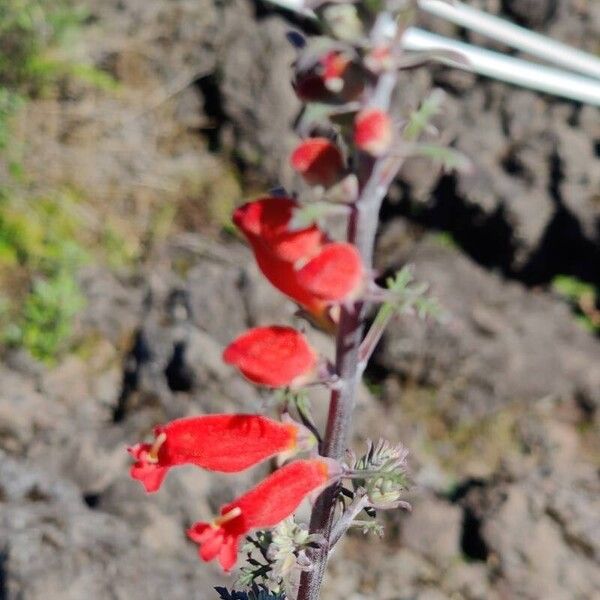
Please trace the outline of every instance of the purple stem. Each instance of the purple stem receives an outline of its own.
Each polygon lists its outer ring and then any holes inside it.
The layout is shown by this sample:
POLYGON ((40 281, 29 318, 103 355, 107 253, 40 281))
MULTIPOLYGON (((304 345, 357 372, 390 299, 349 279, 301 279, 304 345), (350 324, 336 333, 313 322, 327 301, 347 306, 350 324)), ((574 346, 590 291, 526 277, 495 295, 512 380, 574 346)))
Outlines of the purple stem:
MULTIPOLYGON (((356 392, 362 375, 359 368, 361 343, 363 336, 365 314, 368 307, 361 301, 348 308, 342 306, 336 342, 336 369, 340 385, 332 391, 326 430, 320 454, 340 460, 348 446, 351 429, 351 422, 356 400, 356 392)), ((364 267, 368 273, 372 270, 374 245, 381 204, 386 193, 401 164, 397 159, 384 158, 376 160, 361 154, 357 170, 361 192, 358 200, 352 208, 348 225, 348 241, 356 246, 361 255, 364 267)), ((326 489, 316 501, 311 517, 310 531, 321 535, 328 542, 314 551, 311 557, 313 568, 302 573, 297 600, 318 600, 331 543, 331 533, 339 488, 337 484, 326 489)), ((381 75, 366 104, 388 110, 398 74, 394 72, 381 75)))

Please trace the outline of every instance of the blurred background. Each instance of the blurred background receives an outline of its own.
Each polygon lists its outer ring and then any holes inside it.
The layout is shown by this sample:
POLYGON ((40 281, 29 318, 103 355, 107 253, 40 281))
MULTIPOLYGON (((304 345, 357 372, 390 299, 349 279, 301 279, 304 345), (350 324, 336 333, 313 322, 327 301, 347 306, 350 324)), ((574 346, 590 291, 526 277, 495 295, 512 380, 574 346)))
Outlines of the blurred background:
MULTIPOLYGON (((148 496, 129 477, 125 446, 146 437, 154 424, 191 413, 262 410, 270 400, 221 363, 221 348, 250 325, 299 322, 292 306, 262 279, 229 220, 234 206, 279 184, 297 186, 287 163, 299 107, 289 83, 294 51, 285 38, 286 30, 311 26, 255 0, 0 0, 0 600, 213 598, 212 586, 225 581, 213 565, 201 565, 183 531, 191 522, 210 517, 220 505, 257 480, 257 472, 229 478, 186 468, 172 474, 159 494, 148 496)), ((371 436, 403 441, 411 450, 413 514, 387 514, 384 541, 352 534, 332 558, 323 598, 353 600, 591 599, 600 597, 600 428, 600 112, 596 109, 513 88, 440 66, 402 74, 397 113, 407 116, 435 85, 448 93, 438 124, 442 136, 473 159, 473 175, 443 174, 424 159, 408 161, 385 202, 378 241, 377 269, 390 273, 410 262, 451 316, 446 324, 397 321, 388 331, 365 378, 356 418, 355 451, 371 436)), ((596 0, 483 0, 470 3, 596 54, 600 53, 600 3, 596 0)), ((478 44, 487 41, 452 26, 420 17, 433 30, 478 44)), ((318 331, 308 331, 312 343, 333 357, 332 341, 318 331)), ((323 415, 326 397, 317 393, 314 407, 323 415)))

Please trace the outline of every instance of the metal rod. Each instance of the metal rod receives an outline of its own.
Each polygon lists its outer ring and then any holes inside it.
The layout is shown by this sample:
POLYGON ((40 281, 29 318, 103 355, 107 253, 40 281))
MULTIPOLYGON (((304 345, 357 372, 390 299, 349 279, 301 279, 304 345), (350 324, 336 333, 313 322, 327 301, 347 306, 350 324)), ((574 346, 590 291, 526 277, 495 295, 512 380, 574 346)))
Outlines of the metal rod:
MULTIPOLYGON (((402 40, 404 49, 416 51, 451 50, 462 53, 469 61, 471 70, 478 74, 514 85, 600 107, 600 82, 562 70, 510 57, 413 27, 408 29, 402 40)), ((580 71, 584 69, 600 78, 599 61, 596 57, 494 17, 456 3, 452 4, 439 0, 420 0, 419 4, 424 9, 439 17, 458 22, 458 15, 470 14, 469 25, 478 25, 472 29, 481 32, 494 30, 496 39, 509 43, 509 36, 503 36, 507 32, 512 33, 513 40, 511 44, 533 53, 532 48, 536 47, 541 50, 535 54, 553 62, 568 65, 572 68, 580 71), (514 34, 515 30, 519 31, 519 37, 514 34), (458 6, 461 10, 452 12, 458 6)), ((268 0, 272 3, 310 18, 316 17, 313 12, 305 8, 303 0, 268 0)), ((457 68, 456 61, 450 65, 457 68)), ((388 33, 393 38, 393 30, 388 33)), ((390 27, 396 26, 390 21, 390 27)))
MULTIPOLYGON (((408 28, 402 40, 404 49, 415 51, 434 50, 450 50, 463 54, 469 62, 469 69, 481 75, 523 87, 597 106, 600 106, 600 81, 574 74, 554 68, 518 59, 456 41, 416 28, 408 28)), ((452 61, 452 67, 465 68, 452 61)))
POLYGON ((600 80, 600 58, 548 37, 519 26, 498 17, 473 8, 457 1, 449 2, 442 0, 419 0, 418 4, 421 9, 433 15, 471 30, 553 64, 558 65, 600 80))

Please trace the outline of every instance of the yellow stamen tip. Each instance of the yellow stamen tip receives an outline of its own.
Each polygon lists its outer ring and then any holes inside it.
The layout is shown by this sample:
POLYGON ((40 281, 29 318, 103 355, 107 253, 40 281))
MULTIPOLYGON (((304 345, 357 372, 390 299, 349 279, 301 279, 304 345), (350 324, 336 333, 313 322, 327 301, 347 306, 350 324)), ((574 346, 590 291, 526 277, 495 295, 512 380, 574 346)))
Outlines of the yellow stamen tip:
POLYGON ((215 528, 219 527, 224 524, 236 518, 242 514, 242 511, 240 507, 235 507, 219 517, 215 518, 212 524, 215 528))
POLYGON ((166 440, 167 436, 165 432, 161 432, 156 438, 148 454, 147 458, 148 462, 154 463, 158 462, 158 453, 160 449, 166 440))

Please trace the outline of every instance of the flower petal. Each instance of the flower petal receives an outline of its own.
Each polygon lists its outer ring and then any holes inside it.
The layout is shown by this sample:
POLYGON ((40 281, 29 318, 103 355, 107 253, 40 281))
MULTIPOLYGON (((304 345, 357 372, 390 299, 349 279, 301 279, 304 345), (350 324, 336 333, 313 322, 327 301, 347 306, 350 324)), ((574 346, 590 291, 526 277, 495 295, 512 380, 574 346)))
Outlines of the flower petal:
POLYGON ((363 279, 363 270, 360 255, 353 245, 346 243, 331 243, 324 246, 321 252, 300 269, 297 274, 297 280, 308 292, 324 301, 333 302, 341 302, 356 293, 360 287, 363 279))

